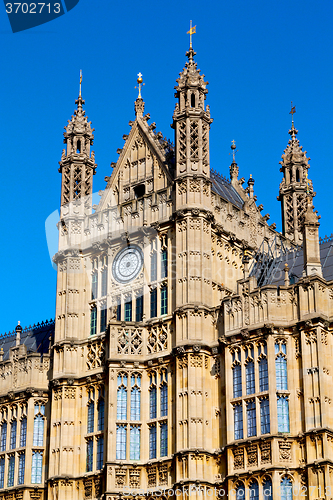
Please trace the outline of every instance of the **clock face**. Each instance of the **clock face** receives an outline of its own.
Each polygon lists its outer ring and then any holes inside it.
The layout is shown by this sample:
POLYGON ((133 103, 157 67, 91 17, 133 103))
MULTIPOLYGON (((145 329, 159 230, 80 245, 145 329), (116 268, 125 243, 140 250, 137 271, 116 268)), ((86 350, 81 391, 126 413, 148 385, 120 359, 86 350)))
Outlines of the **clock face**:
POLYGON ((113 262, 112 269, 113 275, 116 281, 120 283, 128 283, 135 279, 141 270, 143 263, 143 253, 141 249, 137 246, 131 245, 119 251, 115 258, 113 262))

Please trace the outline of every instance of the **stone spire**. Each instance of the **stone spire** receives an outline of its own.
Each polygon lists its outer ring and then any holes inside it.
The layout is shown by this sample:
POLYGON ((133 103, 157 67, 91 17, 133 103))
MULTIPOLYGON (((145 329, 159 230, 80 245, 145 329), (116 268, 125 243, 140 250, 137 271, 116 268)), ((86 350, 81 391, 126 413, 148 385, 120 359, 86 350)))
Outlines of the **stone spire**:
POLYGON ((313 191, 312 182, 308 180, 309 158, 306 157, 306 151, 304 151, 297 138, 298 130, 294 127, 294 122, 292 119, 292 125, 289 133, 291 137, 280 162, 281 166, 280 170, 283 174, 283 179, 280 185, 278 200, 281 201, 282 217, 282 233, 297 244, 302 244, 302 229, 305 212, 307 208, 307 198, 309 195, 311 199, 316 195, 313 191))
POLYGON ((191 46, 186 55, 188 59, 177 81, 175 96, 178 100, 175 107, 172 126, 175 131, 176 159, 176 177, 186 174, 202 174, 209 177, 209 133, 210 125, 213 121, 210 117, 210 113, 209 106, 205 106, 206 95, 208 91, 206 87, 208 83, 204 81, 204 77, 197 68, 197 64, 194 60, 195 52, 191 46))
POLYGON ((82 98, 81 91, 81 78, 80 80, 80 91, 78 99, 75 102, 77 108, 65 128, 64 137, 64 142, 67 148, 62 151, 62 157, 60 163, 59 171, 62 175, 61 204, 62 206, 80 198, 88 196, 92 194, 92 177, 96 172, 95 156, 91 148, 94 139, 93 130, 83 108, 85 102, 82 98))

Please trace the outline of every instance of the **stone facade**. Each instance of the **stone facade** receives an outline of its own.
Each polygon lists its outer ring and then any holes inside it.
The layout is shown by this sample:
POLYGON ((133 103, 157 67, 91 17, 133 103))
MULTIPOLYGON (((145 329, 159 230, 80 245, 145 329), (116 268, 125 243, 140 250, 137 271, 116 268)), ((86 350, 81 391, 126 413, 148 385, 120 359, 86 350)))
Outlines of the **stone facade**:
POLYGON ((59 250, 54 259, 58 267, 56 317, 48 351, 26 352, 17 327, 15 344, 0 356, 0 401, 1 429, 7 424, 7 440, 0 452, 0 499, 46 499, 50 500, 117 499, 139 492, 138 497, 170 497, 175 489, 181 498, 220 497, 276 499, 302 496, 309 499, 332 498, 333 479, 332 346, 333 282, 326 279, 318 233, 318 218, 312 204, 313 189, 307 178, 308 162, 298 143, 293 122, 282 164, 284 179, 280 187, 283 219, 283 234, 278 233, 254 195, 254 180, 250 177, 245 189, 234 156, 228 180, 210 168, 209 149, 210 109, 205 103, 208 87, 194 60, 195 52, 190 47, 186 64, 177 81, 173 122, 175 145, 163 138, 145 113, 141 92, 135 103, 135 117, 120 153, 98 205, 91 206, 92 177, 96 170, 92 128, 82 108, 84 102, 80 94, 74 116, 66 128, 60 171, 62 176, 61 213, 59 224, 59 250), (12 422, 27 417, 27 438, 25 446, 10 446, 12 422), (302 272, 291 274, 290 261, 301 250, 303 257, 302 272), (19 485, 19 455, 26 456, 24 481, 19 485), (13 484, 8 485, 10 457, 15 456, 13 484), (36 472, 36 452, 42 456, 40 477, 36 472), (1 462, 4 466, 4 479, 1 485, 1 462), (35 422, 42 422, 43 435, 35 422))

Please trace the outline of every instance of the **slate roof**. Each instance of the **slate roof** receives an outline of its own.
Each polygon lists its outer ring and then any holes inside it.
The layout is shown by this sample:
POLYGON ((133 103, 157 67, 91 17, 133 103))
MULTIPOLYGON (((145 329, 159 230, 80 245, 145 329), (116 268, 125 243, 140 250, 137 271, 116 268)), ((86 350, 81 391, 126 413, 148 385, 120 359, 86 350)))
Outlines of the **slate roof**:
MULTIPOLYGON (((26 345, 28 354, 30 352, 36 352, 42 354, 48 352, 49 344, 49 337, 54 338, 55 322, 54 320, 46 321, 35 325, 24 328, 21 334, 21 345, 26 345)), ((15 347, 16 343, 16 332, 14 331, 3 334, 0 334, 0 348, 2 347, 4 351, 3 360, 7 360, 9 356, 9 351, 11 347, 15 347)))
POLYGON ((228 179, 224 177, 215 170, 211 170, 210 176, 212 183, 212 189, 215 193, 219 195, 224 199, 240 209, 243 207, 244 202, 241 197, 237 192, 228 179))
MULTIPOLYGON (((272 284, 277 286, 284 285, 284 266, 286 261, 288 263, 289 271, 289 276, 291 280, 291 283, 296 282, 302 276, 303 268, 303 248, 298 249, 290 252, 287 252, 283 260, 276 263, 276 268, 272 274, 271 278, 267 284, 272 284)), ((321 240, 320 245, 320 255, 324 280, 329 281, 333 280, 333 237, 321 240)))

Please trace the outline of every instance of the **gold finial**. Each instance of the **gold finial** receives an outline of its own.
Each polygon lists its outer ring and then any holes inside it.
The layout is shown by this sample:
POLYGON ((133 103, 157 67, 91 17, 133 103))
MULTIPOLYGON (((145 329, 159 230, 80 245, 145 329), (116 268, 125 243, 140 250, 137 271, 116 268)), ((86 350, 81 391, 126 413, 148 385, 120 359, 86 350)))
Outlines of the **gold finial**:
POLYGON ((80 86, 79 95, 81 98, 82 83, 82 70, 80 70, 80 86))
POLYGON ((293 102, 291 100, 291 111, 288 113, 292 115, 292 125, 294 124, 293 117, 293 116, 296 112, 296 108, 297 107, 293 106, 293 102))
POLYGON ((140 99, 142 98, 141 93, 141 89, 144 84, 145 86, 145 83, 143 83, 142 75, 141 72, 139 72, 137 80, 138 86, 139 87, 135 86, 135 90, 137 87, 139 91, 138 94, 138 99, 140 99))
POLYGON ((190 30, 186 33, 190 35, 190 48, 192 48, 192 35, 196 33, 196 24, 193 28, 192 25, 192 19, 190 22, 190 30))
POLYGON ((234 140, 230 141, 232 142, 231 147, 232 153, 228 153, 231 154, 233 155, 233 163, 235 163, 235 154, 239 151, 237 150, 236 149, 236 145, 234 140))

